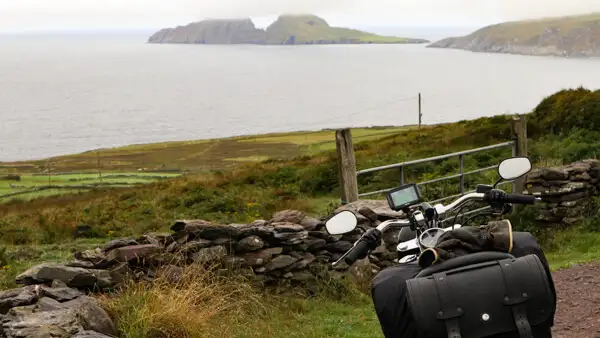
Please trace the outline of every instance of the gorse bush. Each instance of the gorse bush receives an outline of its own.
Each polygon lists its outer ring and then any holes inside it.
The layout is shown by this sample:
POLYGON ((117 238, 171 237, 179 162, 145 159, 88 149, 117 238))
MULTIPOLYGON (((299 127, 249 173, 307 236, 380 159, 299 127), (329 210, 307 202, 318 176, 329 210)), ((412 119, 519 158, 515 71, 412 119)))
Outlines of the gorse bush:
POLYGON ((600 129, 600 90, 594 91, 580 87, 579 88, 563 90, 547 97, 537 106, 529 116, 530 122, 529 126, 530 136, 535 137, 541 136, 545 134, 556 134, 567 133, 575 129, 596 130, 600 129))

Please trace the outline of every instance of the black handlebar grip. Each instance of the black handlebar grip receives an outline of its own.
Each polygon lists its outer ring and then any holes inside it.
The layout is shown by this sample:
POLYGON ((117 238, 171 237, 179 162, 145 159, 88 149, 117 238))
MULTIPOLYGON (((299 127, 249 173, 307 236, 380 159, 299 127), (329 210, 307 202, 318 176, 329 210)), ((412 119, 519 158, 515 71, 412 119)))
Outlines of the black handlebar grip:
POLYGON ((508 203, 519 204, 535 204, 536 200, 537 199, 533 196, 527 195, 511 194, 507 194, 505 197, 504 201, 508 203))
POLYGON ((358 242, 356 246, 352 248, 345 260, 346 263, 351 266, 356 260, 360 258, 365 257, 369 250, 369 245, 366 241, 362 240, 358 242))

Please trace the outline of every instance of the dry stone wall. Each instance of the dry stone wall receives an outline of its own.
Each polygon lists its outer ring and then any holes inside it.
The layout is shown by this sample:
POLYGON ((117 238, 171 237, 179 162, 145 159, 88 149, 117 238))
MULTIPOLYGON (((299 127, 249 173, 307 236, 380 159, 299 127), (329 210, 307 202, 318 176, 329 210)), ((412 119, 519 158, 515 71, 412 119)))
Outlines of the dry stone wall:
POLYGON ((535 169, 528 176, 526 182, 526 193, 541 197, 543 202, 539 204, 536 220, 544 227, 568 227, 582 220, 589 215, 589 208, 594 206, 594 197, 598 196, 600 185, 600 161, 590 159, 559 167, 535 169))

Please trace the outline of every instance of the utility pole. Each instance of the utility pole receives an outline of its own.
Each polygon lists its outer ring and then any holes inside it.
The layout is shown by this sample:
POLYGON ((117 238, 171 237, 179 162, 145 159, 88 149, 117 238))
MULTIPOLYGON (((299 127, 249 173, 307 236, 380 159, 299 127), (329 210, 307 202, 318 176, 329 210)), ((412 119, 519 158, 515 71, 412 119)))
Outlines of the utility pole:
POLYGON ((419 93, 418 96, 418 117, 419 129, 421 129, 422 119, 422 100, 421 93, 419 93))

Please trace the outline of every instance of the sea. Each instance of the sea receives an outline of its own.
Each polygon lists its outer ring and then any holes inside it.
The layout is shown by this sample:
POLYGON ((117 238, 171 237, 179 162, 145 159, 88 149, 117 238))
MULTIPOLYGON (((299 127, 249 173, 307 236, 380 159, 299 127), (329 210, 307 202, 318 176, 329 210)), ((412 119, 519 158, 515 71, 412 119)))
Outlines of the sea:
MULTIPOLYGON (((329 128, 404 125, 417 124, 420 93, 423 124, 434 124, 501 114, 529 112, 545 97, 561 89, 582 86, 594 89, 600 87, 600 60, 476 53, 458 50, 428 48, 424 45, 330 45, 320 46, 186 45, 163 45, 145 43, 152 32, 94 32, 60 33, 0 34, 0 161, 29 160, 132 144, 202 139, 279 132, 318 130, 329 128)), ((414 37, 443 38, 445 33, 439 30, 426 36, 410 35, 414 37)))

